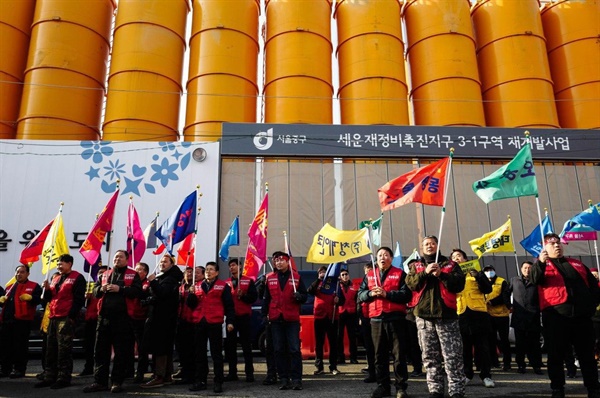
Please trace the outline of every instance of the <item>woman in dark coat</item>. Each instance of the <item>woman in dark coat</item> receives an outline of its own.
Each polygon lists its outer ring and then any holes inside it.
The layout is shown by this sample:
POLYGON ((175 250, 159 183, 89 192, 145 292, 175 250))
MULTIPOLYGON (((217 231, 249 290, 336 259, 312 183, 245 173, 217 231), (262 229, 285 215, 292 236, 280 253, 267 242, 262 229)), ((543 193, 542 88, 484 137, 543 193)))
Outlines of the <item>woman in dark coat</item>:
POLYGON ((163 386, 166 382, 170 382, 173 371, 173 362, 172 358, 178 312, 179 296, 178 288, 183 278, 183 273, 174 263, 174 259, 168 254, 162 257, 159 264, 161 272, 147 276, 150 283, 150 304, 149 315, 144 334, 144 345, 147 352, 153 354, 155 365, 155 375, 150 381, 142 385, 143 388, 154 388, 163 386))

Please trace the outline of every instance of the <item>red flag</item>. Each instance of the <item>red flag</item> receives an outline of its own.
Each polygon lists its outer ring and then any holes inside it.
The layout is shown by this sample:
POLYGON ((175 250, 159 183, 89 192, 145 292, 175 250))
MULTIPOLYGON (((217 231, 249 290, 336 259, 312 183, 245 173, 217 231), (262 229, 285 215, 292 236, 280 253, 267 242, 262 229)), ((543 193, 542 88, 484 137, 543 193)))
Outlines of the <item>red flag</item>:
POLYGON ((20 257, 20 263, 25 264, 32 263, 39 260, 41 254, 43 250, 43 246, 47 236, 54 221, 53 218, 42 230, 38 232, 35 236, 27 245, 23 250, 20 257))
POLYGON ((252 278, 254 281, 257 278, 261 268, 267 260, 266 247, 267 247, 268 205, 268 192, 267 192, 248 232, 249 240, 244 267, 243 275, 252 278))
POLYGON ((422 203, 426 205, 443 206, 446 179, 446 175, 450 159, 449 157, 437 162, 411 171, 396 178, 388 182, 378 190, 379 194, 379 199, 382 211, 393 209, 412 202, 422 203))
POLYGON ((163 253, 166 248, 165 244, 163 243, 154 251, 151 252, 155 255, 159 255, 163 253))
POLYGON ((132 268, 135 266, 135 263, 141 260, 146 250, 146 241, 143 230, 141 229, 139 217, 132 201, 130 201, 127 220, 127 251, 129 254, 128 266, 132 268))
POLYGON ((177 265, 184 265, 189 268, 193 268, 195 264, 195 233, 191 233, 193 234, 188 235, 180 245, 177 251, 177 265))
POLYGON ((91 264, 95 264, 99 255, 106 235, 112 228, 112 223, 116 204, 119 192, 119 190, 117 190, 110 199, 105 207, 92 227, 87 237, 79 251, 86 260, 91 264))

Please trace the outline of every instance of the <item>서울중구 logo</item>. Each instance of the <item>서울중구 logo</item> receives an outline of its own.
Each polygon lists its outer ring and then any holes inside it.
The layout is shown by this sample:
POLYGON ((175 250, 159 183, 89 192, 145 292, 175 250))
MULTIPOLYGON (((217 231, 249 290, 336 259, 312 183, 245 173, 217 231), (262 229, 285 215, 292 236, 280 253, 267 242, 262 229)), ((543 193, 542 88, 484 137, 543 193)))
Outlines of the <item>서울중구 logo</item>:
POLYGON ((268 150, 272 146, 273 142, 273 128, 269 128, 266 132, 262 131, 257 133, 254 138, 253 142, 257 149, 262 150, 268 150))

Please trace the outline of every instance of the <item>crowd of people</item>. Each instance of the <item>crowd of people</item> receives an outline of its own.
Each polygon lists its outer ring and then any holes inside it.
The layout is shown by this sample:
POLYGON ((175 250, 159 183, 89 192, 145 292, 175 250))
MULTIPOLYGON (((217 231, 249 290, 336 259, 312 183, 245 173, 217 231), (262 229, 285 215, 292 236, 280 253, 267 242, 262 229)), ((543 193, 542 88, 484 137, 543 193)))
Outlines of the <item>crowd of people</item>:
POLYGON ((300 310, 310 294, 314 297, 315 376, 325 374, 325 340, 329 345, 328 374, 340 375, 339 363, 358 363, 357 334, 362 334, 367 361, 365 383, 376 383, 371 398, 390 397, 394 386, 396 398, 408 398, 410 379, 425 374, 430 397, 464 397, 467 384, 478 374, 484 387, 494 388, 493 369, 513 370, 508 328, 514 328, 516 373, 526 373, 528 364, 534 373, 543 376, 540 338, 543 334, 547 355, 547 368, 552 398, 565 397, 565 365, 568 377, 574 377, 576 356, 589 398, 600 398, 597 361, 600 336, 600 287, 597 268, 590 270, 578 260, 565 257, 559 236, 547 233, 542 252, 535 262, 522 262, 519 275, 509 281, 497 275, 492 265, 485 265, 482 270, 460 267, 467 262, 466 252, 455 248, 447 258, 440 252, 436 236, 426 236, 421 243, 421 258, 408 264, 408 272, 392 265, 394 254, 389 247, 381 247, 376 253, 374 263, 365 264, 361 285, 352 284, 348 268, 342 268, 333 290, 325 283, 326 267, 319 268, 316 280, 307 285, 283 251, 272 253, 273 271, 255 281, 243 275, 238 259, 229 260, 229 279, 220 278, 219 264, 214 262, 181 271, 169 254, 162 256, 155 273, 144 262, 128 268, 128 251, 116 250, 111 267, 101 266, 95 283, 88 283, 83 275, 73 269, 73 256, 63 255, 58 259, 57 272, 41 285, 29 280, 29 266, 16 266, 14 282, 0 292, 1 319, 0 377, 19 378, 26 376, 28 338, 38 304, 46 306, 41 326, 45 337, 42 360, 43 370, 35 388, 61 389, 70 386, 73 372, 72 352, 75 322, 85 306, 85 365, 79 376, 93 375, 93 382, 83 389, 84 393, 124 391, 123 382, 129 378, 146 390, 175 383, 189 385, 190 392, 208 390, 209 361, 208 348, 212 362, 212 391, 221 394, 225 382, 238 381, 238 342, 243 352, 245 382, 255 382, 251 337, 252 304, 262 298, 261 314, 265 323, 267 373, 262 385, 278 385, 280 390, 301 390, 303 370, 300 334, 300 310), (174 349, 180 365, 174 368, 174 349))

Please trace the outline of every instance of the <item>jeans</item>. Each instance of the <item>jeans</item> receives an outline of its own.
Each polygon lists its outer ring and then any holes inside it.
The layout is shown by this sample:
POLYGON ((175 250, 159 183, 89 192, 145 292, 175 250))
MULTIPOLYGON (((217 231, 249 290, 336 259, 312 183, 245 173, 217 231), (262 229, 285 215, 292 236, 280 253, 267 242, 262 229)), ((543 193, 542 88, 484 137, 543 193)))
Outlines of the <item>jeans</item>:
POLYGON ((302 359, 300 349, 300 340, 299 336, 300 330, 300 322, 275 321, 270 323, 273 340, 274 350, 277 366, 277 370, 281 379, 285 380, 302 381, 302 359))

